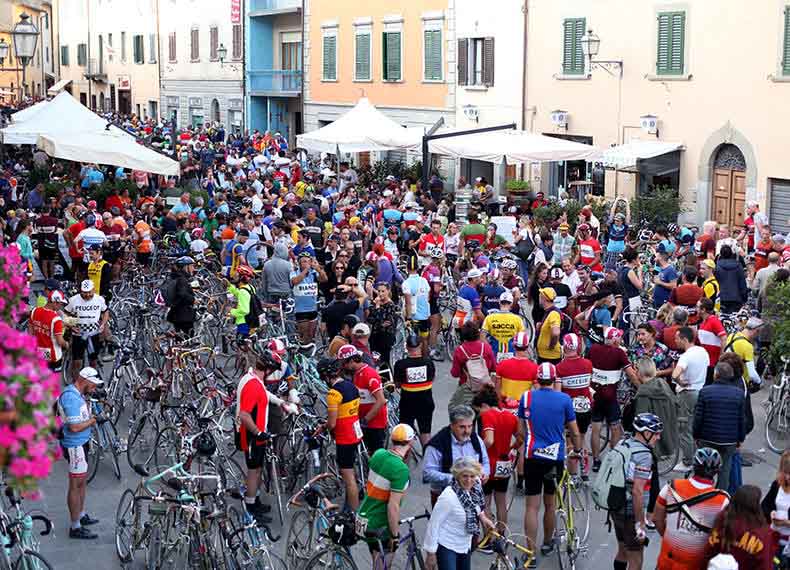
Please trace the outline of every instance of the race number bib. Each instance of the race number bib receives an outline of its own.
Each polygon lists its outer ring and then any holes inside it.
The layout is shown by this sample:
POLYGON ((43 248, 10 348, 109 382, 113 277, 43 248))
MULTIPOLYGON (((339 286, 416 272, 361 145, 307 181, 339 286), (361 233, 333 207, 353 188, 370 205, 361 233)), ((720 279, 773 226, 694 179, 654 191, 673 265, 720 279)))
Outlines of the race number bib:
POLYGON ((51 360, 51 349, 49 348, 41 348, 40 346, 39 351, 41 355, 44 360, 49 361, 51 360))
POLYGON ((585 413, 589 412, 591 408, 590 399, 585 396, 578 396, 573 398, 572 402, 575 413, 585 413))
POLYGON ((359 420, 358 420, 353 423, 353 427, 354 433, 357 438, 362 438, 363 434, 361 426, 359 420))
POLYGON ((551 445, 544 448, 535 449, 533 452, 533 457, 536 458, 551 460, 555 461, 559 459, 560 446, 559 442, 551 445))
POLYGON ((428 382, 428 378, 427 367, 425 366, 416 367, 407 369, 406 374, 406 380, 408 384, 428 382))
POLYGON ((495 469, 493 477, 497 479, 502 479, 510 477, 512 473, 512 469, 513 463, 509 460, 500 460, 495 463, 495 469))
POLYGON ((497 363, 513 358, 513 353, 509 352, 498 352, 497 355, 497 360, 496 358, 497 363))
POLYGON ((355 518, 355 530, 356 534, 360 537, 364 537, 367 530, 368 523, 368 519, 357 515, 355 518))

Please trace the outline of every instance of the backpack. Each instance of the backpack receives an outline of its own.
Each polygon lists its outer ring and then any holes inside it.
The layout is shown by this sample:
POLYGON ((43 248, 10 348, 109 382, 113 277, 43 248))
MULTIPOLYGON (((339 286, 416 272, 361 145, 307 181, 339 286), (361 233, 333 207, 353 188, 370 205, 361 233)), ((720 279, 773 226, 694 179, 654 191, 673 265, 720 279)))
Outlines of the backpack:
POLYGON ((681 501, 677 501, 678 497, 675 485, 675 481, 670 481, 670 488, 671 493, 676 502, 671 504, 667 504, 666 509, 667 514, 678 512, 695 527, 700 531, 706 533, 710 533, 713 529, 695 520, 688 508, 702 502, 715 497, 719 495, 723 495, 729 499, 729 494, 723 490, 715 489, 701 493, 687 499, 681 501))
POLYGON ((625 508, 626 502, 627 468, 634 453, 651 453, 648 449, 634 451, 631 447, 630 441, 626 439, 620 442, 604 456, 597 476, 591 488, 591 496, 596 506, 607 511, 619 511, 625 508))
POLYGON ((172 307, 176 296, 177 282, 177 278, 169 278, 162 286, 160 289, 161 294, 165 304, 168 307, 172 307))
POLYGON ((263 314, 263 306, 261 301, 252 285, 247 285, 240 288, 249 292, 250 296, 249 312, 245 317, 245 323, 251 328, 257 328, 261 326, 261 317, 263 314))
POLYGON ((483 385, 490 382, 490 372, 483 356, 485 348, 481 340, 481 350, 479 354, 470 356, 462 345, 458 347, 466 357, 468 361, 464 364, 467 375, 467 380, 473 392, 477 393, 483 385))

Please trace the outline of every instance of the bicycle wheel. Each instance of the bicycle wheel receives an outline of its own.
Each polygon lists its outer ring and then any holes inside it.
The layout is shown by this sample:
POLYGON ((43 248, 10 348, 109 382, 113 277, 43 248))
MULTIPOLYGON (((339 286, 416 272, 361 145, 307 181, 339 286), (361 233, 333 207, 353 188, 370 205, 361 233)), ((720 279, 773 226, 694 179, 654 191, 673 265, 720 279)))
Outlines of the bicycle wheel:
POLYGON ((304 510, 297 510, 292 517, 286 542, 286 558, 290 568, 297 568, 301 567, 302 563, 309 558, 313 550, 315 538, 314 531, 314 525, 309 513, 304 510))
POLYGON ((156 437, 156 441, 153 450, 153 456, 154 468, 167 467, 178 463, 180 459, 181 441, 181 435, 178 429, 173 426, 167 426, 160 430, 156 437))
POLYGON ((332 546, 318 552, 311 558, 306 563, 303 570, 359 570, 350 554, 338 547, 332 546))
POLYGON ((577 479, 577 483, 572 483, 569 487, 569 498, 568 502, 569 508, 573 508, 573 519, 577 538, 578 537, 580 544, 586 543, 589 534, 590 526, 590 505, 589 490, 586 484, 577 479))
POLYGON ((123 492, 116 511, 115 542, 117 556, 123 564, 127 564, 131 562, 133 558, 134 527, 137 507, 134 498, 135 496, 132 490, 128 489, 123 492))
POLYGON ((277 461, 271 461, 270 466, 270 487, 275 504, 275 508, 277 512, 277 519, 282 527, 284 523, 283 502, 281 494, 281 484, 277 467, 277 461))
POLYGON ((149 412, 139 417, 131 429, 127 445, 127 462, 132 469, 136 465, 141 465, 146 466, 150 463, 154 456, 156 439, 159 431, 157 423, 153 416, 149 412))
MULTIPOLYGON (((425 565, 422 556, 421 550, 414 545, 411 545, 408 540, 402 547, 398 549, 390 561, 386 565, 386 570, 425 570, 425 565)), ((382 570, 385 570, 384 564, 380 561, 384 560, 380 558, 376 566, 382 570)))
POLYGON ((120 452, 119 447, 119 440, 115 426, 112 422, 108 421, 101 426, 105 443, 109 447, 114 474, 118 480, 121 480, 121 471, 119 461, 119 456, 120 452))
POLYGON ((776 403, 770 408, 766 419, 765 428, 765 435, 766 441, 771 450, 778 454, 782 453, 787 449, 790 444, 790 406, 785 399, 776 403))
POLYGON ((514 570, 515 566, 505 555, 500 554, 496 554, 493 560, 488 568, 490 570, 514 570))
POLYGON ((102 446, 100 445, 101 437, 96 430, 93 430, 88 449, 86 459, 88 466, 88 474, 87 483, 90 483, 96 476, 98 469, 98 465, 103 454, 102 446))
POLYGON ((235 459, 225 456, 221 456, 217 462, 216 467, 224 488, 233 491, 240 491, 242 485, 244 481, 245 473, 235 459))
POLYGON ((576 566, 577 550, 577 537, 574 529, 569 526, 566 513, 558 509, 555 516, 554 547, 557 553, 559 566, 560 570, 575 570, 576 566))
POLYGON ((51 570, 53 567, 43 556, 37 552, 25 550, 17 560, 14 565, 14 570, 51 570))

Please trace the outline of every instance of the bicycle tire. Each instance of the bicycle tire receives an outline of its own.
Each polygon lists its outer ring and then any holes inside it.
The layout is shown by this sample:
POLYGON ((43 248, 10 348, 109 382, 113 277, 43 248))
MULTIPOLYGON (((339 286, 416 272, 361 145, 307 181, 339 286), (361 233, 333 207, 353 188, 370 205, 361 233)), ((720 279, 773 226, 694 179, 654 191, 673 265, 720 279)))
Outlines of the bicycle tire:
POLYGON ((557 510, 555 517, 554 546, 557 554, 559 567, 560 570, 575 570, 576 567, 575 562, 577 555, 573 550, 573 546, 575 530, 569 527, 567 520, 567 514, 563 511, 557 510))
POLYGON ((573 509, 575 530, 581 544, 585 544, 589 535, 590 525, 590 503, 589 490, 586 484, 580 481, 579 485, 569 486, 570 496, 569 506, 573 509))
POLYGON ((765 436, 766 442, 769 447, 774 453, 781 454, 788 448, 788 439, 790 439, 790 429, 788 429, 788 403, 780 400, 769 409, 766 419, 765 428, 765 436))
POLYGON ((515 565, 509 559, 506 555, 496 554, 493 560, 487 570, 515 570, 515 565))
POLYGON ((153 457, 155 449, 156 438, 159 432, 157 422, 150 413, 146 413, 138 418, 130 430, 126 453, 129 466, 133 469, 136 464, 147 466, 153 457))
POLYGON ((680 455, 680 446, 676 445, 673 453, 665 456, 661 456, 657 457, 657 464, 659 475, 664 476, 670 473, 677 464, 678 464, 680 455))
POLYGON ((13 567, 14 570, 52 570, 53 566, 48 562, 44 556, 37 552, 29 550, 25 550, 16 561, 13 567))
POLYGON ((291 519, 288 533, 286 541, 286 560, 291 568, 298 568, 309 558, 314 546, 314 526, 308 511, 301 509, 295 512, 291 519))
POLYGON ((115 526, 115 537, 116 553, 122 564, 128 564, 133 560, 134 548, 133 540, 134 524, 136 505, 134 492, 130 489, 126 489, 122 494, 116 509, 115 526), (120 531, 124 529, 129 529, 130 534, 128 539, 123 539, 120 531), (125 540, 124 546, 120 543, 125 540))
POLYGON ((101 446, 99 442, 98 431, 93 429, 89 445, 86 460, 88 468, 87 475, 88 473, 87 482, 89 485, 96 476, 98 469, 98 465, 103 454, 101 446))
POLYGON ((270 464, 270 482, 272 494, 275 502, 275 506, 277 513, 277 518, 281 527, 284 523, 283 501, 280 488, 280 479, 276 461, 272 461, 270 464))
POLYGON ((116 428, 113 423, 108 421, 102 425, 102 429, 110 433, 105 433, 105 438, 107 438, 110 451, 113 469, 116 478, 120 481, 122 477, 119 458, 119 451, 118 447, 119 441, 116 428))
POLYGON ((352 557, 346 551, 333 547, 328 547, 314 554, 306 563, 303 570, 359 570, 352 557))

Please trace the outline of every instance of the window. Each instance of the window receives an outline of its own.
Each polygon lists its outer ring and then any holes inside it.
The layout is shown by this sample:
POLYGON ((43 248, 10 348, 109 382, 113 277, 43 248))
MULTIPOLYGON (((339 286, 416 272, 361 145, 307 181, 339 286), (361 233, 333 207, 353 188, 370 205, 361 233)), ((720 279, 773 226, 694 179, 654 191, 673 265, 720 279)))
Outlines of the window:
POLYGON ((782 67, 782 74, 786 76, 790 76, 790 5, 784 8, 784 27, 782 67))
POLYGON ((323 54, 322 65, 322 79, 325 81, 337 81, 337 36, 336 29, 330 32, 324 32, 322 50, 323 54))
POLYGON ((657 75, 682 75, 685 71, 684 63, 685 37, 685 12, 664 12, 658 14, 658 21, 656 71, 657 75))
POLYGON ((112 33, 108 33, 107 37, 108 53, 108 61, 111 62, 113 61, 113 56, 114 52, 113 45, 113 37, 112 33))
POLYGON ((171 32, 168 37, 168 60, 171 62, 176 62, 177 58, 176 32, 171 32))
POLYGON ((121 61, 125 63, 127 59, 126 44, 126 32, 121 32, 121 38, 120 36, 121 46, 120 45, 121 52, 121 61))
POLYGON ((574 18, 570 19, 565 19, 563 23, 563 60, 562 69, 564 75, 583 75, 585 72, 585 60, 582 48, 581 40, 585 33, 586 23, 586 18, 574 18))
POLYGON ((442 20, 426 21, 423 33, 423 54, 424 58, 423 67, 423 81, 442 81, 443 77, 442 42, 442 20))
POLYGON ((232 27, 232 59, 237 60, 242 59, 242 28, 241 24, 234 24, 232 27))
POLYGON ((485 38, 464 38, 458 40, 458 77, 459 85, 476 86, 494 86, 494 37, 485 38))
POLYGON ((77 55, 77 64, 83 67, 87 65, 87 44, 82 43, 77 46, 78 50, 77 55))
POLYGON ((144 64, 144 35, 133 35, 133 55, 135 64, 144 64))
POLYGON ((107 38, 108 36, 107 43, 110 48, 111 47, 113 46, 113 35, 112 33, 108 33, 107 38))
POLYGON ((196 26, 191 29, 190 44, 190 55, 191 61, 198 61, 200 56, 199 41, 199 30, 196 26))
POLYGON ((61 65, 65 66, 69 66, 70 65, 69 60, 69 47, 66 45, 60 47, 60 53, 61 65))
POLYGON ((210 60, 214 61, 218 60, 218 48, 219 44, 218 37, 218 29, 215 25, 210 28, 210 60))
POLYGON ((401 31, 384 31, 382 38, 383 66, 382 71, 382 76, 384 81, 402 81, 401 60, 401 31))
POLYGON ((157 59, 157 54, 158 50, 156 34, 151 33, 153 34, 149 34, 149 63, 156 63, 157 59))
POLYGON ((371 68, 371 42, 372 30, 371 26, 357 26, 355 30, 355 55, 354 80, 359 81, 369 81, 372 79, 371 68))

